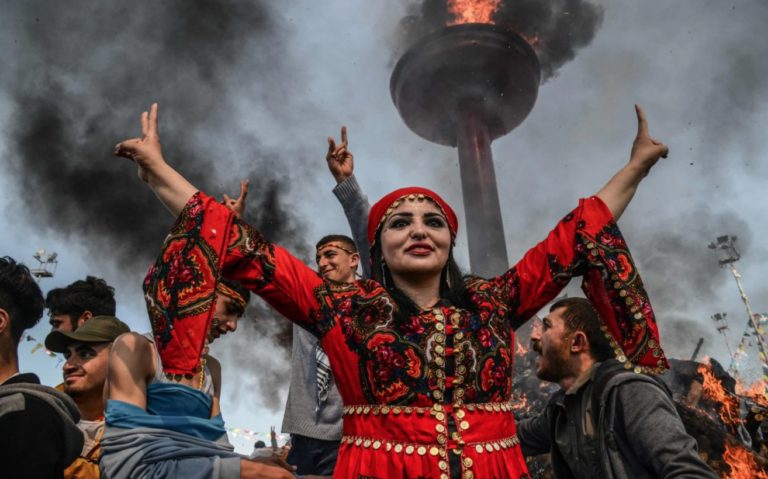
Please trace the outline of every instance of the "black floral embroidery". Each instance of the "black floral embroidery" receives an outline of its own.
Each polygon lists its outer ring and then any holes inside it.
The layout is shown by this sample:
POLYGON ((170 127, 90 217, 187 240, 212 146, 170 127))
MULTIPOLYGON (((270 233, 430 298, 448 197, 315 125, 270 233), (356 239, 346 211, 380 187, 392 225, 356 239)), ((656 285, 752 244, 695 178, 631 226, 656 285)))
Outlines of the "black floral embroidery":
POLYGON ((265 286, 271 283, 274 277, 275 267, 275 258, 274 245, 266 240, 262 234, 254 228, 234 217, 227 249, 227 253, 237 255, 243 258, 243 261, 248 261, 252 265, 258 266, 261 270, 261 274, 253 286, 254 291, 258 291, 265 286))
MULTIPOLYGON (((435 337, 445 334, 436 328, 439 322, 443 328, 446 320, 438 321, 434 310, 425 311, 401 323, 395 323, 396 304, 387 291, 374 281, 361 281, 352 285, 325 283, 314 290, 320 308, 314 312, 315 333, 321 337, 335 325, 339 324, 348 347, 358 355, 362 390, 368 401, 379 404, 405 405, 431 400, 431 393, 440 388, 434 375, 427 372, 444 369, 435 363, 435 337)), ((508 307, 499 297, 499 290, 487 281, 468 277, 467 286, 473 307, 469 310, 448 307, 438 308, 444 318, 458 315, 454 333, 462 333, 463 339, 454 346, 463 359, 455 364, 465 370, 465 399, 479 402, 507 400, 511 386, 512 330, 506 319, 508 307), (481 358, 498 364, 489 374, 484 387, 480 388, 479 368, 481 358)))
MULTIPOLYGON (((144 281, 145 298, 154 335, 161 349, 166 347, 172 338, 172 333, 177 322, 206 311, 213 300, 218 257, 201 235, 203 203, 199 193, 191 198, 182 211, 165 241, 159 257, 150 269, 144 281)), ((199 327, 205 330, 206 324, 199 327)))
POLYGON ((600 275, 588 275, 585 281, 585 291, 590 295, 589 291, 600 291, 608 297, 618 330, 619 336, 610 338, 630 364, 643 363, 649 372, 662 372, 666 367, 666 359, 658 342, 654 337, 650 327, 656 325, 655 316, 641 278, 638 273, 627 245, 616 223, 612 221, 607 224, 593 237, 583 235, 578 238, 580 246, 585 249, 585 256, 591 269, 600 275), (591 288, 586 288, 590 281, 599 282, 602 286, 593 284, 591 288))

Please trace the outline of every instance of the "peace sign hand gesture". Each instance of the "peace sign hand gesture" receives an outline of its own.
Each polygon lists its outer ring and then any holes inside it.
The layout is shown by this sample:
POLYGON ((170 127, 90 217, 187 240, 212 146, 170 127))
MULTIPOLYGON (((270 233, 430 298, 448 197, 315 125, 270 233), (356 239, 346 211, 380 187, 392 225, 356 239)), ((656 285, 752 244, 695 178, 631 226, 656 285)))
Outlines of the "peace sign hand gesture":
POLYGON ((666 158, 669 152, 669 148, 661 142, 650 137, 647 121, 643 110, 639 105, 635 105, 638 123, 638 129, 637 134, 632 146, 630 160, 629 164, 639 169, 643 175, 647 174, 660 158, 666 158))
POLYGON ((242 218, 246 205, 246 199, 248 192, 249 184, 249 180, 242 180, 240 183, 240 195, 235 199, 230 198, 226 193, 223 196, 222 204, 227 208, 232 211, 237 218, 242 218))
POLYGON ((165 162, 163 158, 160 141, 158 133, 158 107, 157 103, 153 103, 149 112, 143 112, 141 116, 142 137, 125 140, 117 144, 114 151, 115 156, 127 158, 135 162, 138 167, 138 175, 143 181, 148 182, 150 173, 165 162))
POLYGON ((341 131, 341 144, 337 147, 335 141, 332 137, 328 137, 329 148, 326 156, 326 160, 330 171, 338 183, 341 183, 353 174, 354 164, 352 153, 348 149, 348 143, 346 126, 342 126, 341 131))

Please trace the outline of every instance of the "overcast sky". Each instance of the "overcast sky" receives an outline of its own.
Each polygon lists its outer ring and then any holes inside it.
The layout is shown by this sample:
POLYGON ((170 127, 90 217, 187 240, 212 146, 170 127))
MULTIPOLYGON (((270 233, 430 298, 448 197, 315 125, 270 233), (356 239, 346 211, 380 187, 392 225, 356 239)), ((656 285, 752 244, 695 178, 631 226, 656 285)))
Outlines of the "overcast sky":
MULTIPOLYGON (((129 5, 123 2, 46 2, 29 0, 4 2, 0 8, 0 136, 0 252, 34 265, 31 255, 40 247, 60 254, 55 278, 42 281, 44 291, 92 274, 103 277, 118 290, 118 315, 138 331, 149 330, 140 289, 142 277, 173 220, 136 176, 134 166, 109 154, 117 141, 139 134, 139 112, 159 100, 161 137, 168 161, 211 194, 236 193, 238 179, 252 179, 250 219, 305 258, 320 235, 349 230, 331 191, 334 183, 324 164, 325 139, 347 124, 359 182, 373 201, 396 187, 418 184, 438 190, 463 215, 456 149, 430 144, 405 128, 389 96, 389 76, 404 39, 402 20, 420 1, 220 1, 203 8, 180 0, 129 5)), ((747 320, 733 279, 705 246, 719 234, 737 234, 743 258, 738 264, 755 311, 768 311, 765 197, 768 161, 768 45, 762 32, 768 19, 768 3, 762 0, 724 2, 720 0, 555 2, 555 19, 567 27, 570 9, 586 8, 595 15, 592 34, 579 37, 572 60, 564 60, 541 87, 534 110, 521 126, 493 145, 508 251, 513 261, 537 241, 582 197, 595 193, 627 160, 636 127, 632 103, 645 107, 652 135, 670 145, 671 154, 648 175, 620 223, 650 292, 668 356, 689 358, 699 337, 705 338, 701 353, 728 363, 724 339, 714 330, 710 314, 728 312, 731 347, 737 343, 747 320)), ((245 320, 236 335, 220 340, 213 348, 224 364, 224 411, 230 425, 264 431, 280 422, 288 376, 287 357, 264 328, 245 320)), ((31 351, 31 342, 21 345, 22 369, 38 372, 48 384, 60 379, 56 360, 31 351)), ((465 238, 461 233, 457 244, 459 262, 467 266, 465 238)), ((758 362, 754 348, 744 370, 753 375, 758 362)), ((42 323, 30 333, 42 340, 49 329, 42 323)))

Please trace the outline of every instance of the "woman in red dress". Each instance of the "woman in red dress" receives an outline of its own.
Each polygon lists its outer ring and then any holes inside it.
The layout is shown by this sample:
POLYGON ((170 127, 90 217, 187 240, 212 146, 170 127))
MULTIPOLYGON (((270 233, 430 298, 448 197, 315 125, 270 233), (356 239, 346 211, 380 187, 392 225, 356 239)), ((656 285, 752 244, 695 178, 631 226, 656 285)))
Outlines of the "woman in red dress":
POLYGON ((329 358, 345 405, 344 432, 334 478, 527 478, 527 469, 518 444, 510 401, 515 329, 558 295, 573 275, 583 275, 585 291, 605 322, 605 330, 619 357, 630 369, 659 371, 667 368, 651 306, 626 245, 615 223, 630 201, 640 181, 668 148, 650 138, 642 111, 637 107, 638 131, 629 162, 594 196, 583 200, 547 236, 507 272, 490 280, 460 274, 451 253, 458 226, 456 214, 441 197, 428 189, 413 187, 394 191, 375 204, 370 212, 368 234, 372 249, 374 279, 344 285, 325 281, 313 270, 236 217, 227 208, 195 188, 163 160, 157 133, 157 105, 142 116, 143 137, 119 143, 115 152, 138 163, 139 175, 178 218, 144 284, 153 331, 165 331, 166 340, 157 347, 170 359, 162 361, 168 374, 192 374, 199 366, 200 334, 210 321, 213 287, 220 276, 240 281, 292 321, 317 335, 329 358))

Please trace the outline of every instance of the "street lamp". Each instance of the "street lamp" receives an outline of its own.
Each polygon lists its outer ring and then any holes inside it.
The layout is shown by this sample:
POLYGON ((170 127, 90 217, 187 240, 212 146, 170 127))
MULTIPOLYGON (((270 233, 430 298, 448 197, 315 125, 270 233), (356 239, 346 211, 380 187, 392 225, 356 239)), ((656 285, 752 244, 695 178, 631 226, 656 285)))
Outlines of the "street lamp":
POLYGON ((39 264, 37 268, 30 269, 30 273, 39 281, 43 278, 50 278, 54 276, 58 263, 57 256, 58 258, 56 251, 48 255, 44 249, 40 249, 33 254, 33 258, 38 261, 39 264))

